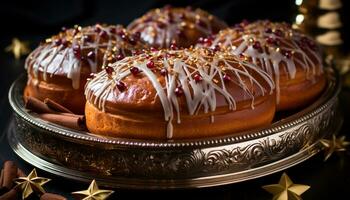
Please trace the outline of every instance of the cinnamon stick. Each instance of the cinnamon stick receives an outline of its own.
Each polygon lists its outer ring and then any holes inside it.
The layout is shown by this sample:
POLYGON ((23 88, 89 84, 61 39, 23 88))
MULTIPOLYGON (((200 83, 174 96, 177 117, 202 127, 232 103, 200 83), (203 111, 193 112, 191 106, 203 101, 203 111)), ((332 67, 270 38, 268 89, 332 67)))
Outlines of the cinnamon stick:
POLYGON ((1 196, 0 195, 0 200, 17 200, 18 198, 18 193, 15 189, 11 189, 11 190, 1 196))
POLYGON ((3 182, 1 186, 10 189, 13 187, 13 181, 17 176, 17 167, 13 161, 7 161, 4 163, 3 174, 3 182))
POLYGON ((68 113, 60 113, 56 114, 50 113, 45 113, 43 114, 39 114, 39 116, 40 118, 48 121, 54 123, 67 127, 78 130, 83 130, 84 128, 84 116, 82 115, 76 115, 68 113))
POLYGON ((60 195, 55 194, 51 193, 44 193, 40 198, 40 200, 67 200, 66 198, 60 195))
POLYGON ((73 115, 73 112, 68 109, 60 104, 48 98, 47 97, 44 101, 45 104, 50 108, 58 112, 65 113, 72 113, 73 115))
POLYGON ((26 175, 22 170, 18 168, 17 173, 17 177, 26 177, 26 175))
POLYGON ((41 113, 58 113, 52 109, 46 104, 38 99, 34 97, 28 97, 27 102, 26 100, 25 108, 26 108, 32 111, 40 114, 41 113))

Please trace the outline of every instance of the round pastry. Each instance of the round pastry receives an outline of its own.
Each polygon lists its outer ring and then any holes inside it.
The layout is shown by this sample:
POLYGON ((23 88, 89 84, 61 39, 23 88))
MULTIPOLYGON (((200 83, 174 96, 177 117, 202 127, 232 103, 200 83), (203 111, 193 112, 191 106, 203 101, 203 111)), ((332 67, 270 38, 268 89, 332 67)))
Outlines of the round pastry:
POLYGON ((323 67, 320 50, 312 39, 296 30, 292 29, 287 23, 273 23, 269 21, 257 21, 252 23, 244 22, 232 28, 226 29, 217 34, 214 39, 209 38, 198 46, 209 46, 214 49, 228 50, 233 55, 239 56, 243 59, 255 64, 273 76, 276 84, 277 106, 277 110, 288 110, 302 107, 313 101, 322 91, 326 83, 326 79, 323 71, 323 67))
POLYGON ((84 87, 86 80, 91 74, 99 71, 105 66, 132 53, 132 50, 139 49, 143 47, 137 36, 128 34, 122 26, 110 26, 96 24, 98 25, 85 27, 75 26, 75 28, 65 30, 41 43, 28 57, 26 61, 25 66, 28 72, 28 82, 24 94, 25 100, 29 95, 43 101, 46 97, 64 106, 75 113, 80 114, 84 112, 85 101, 84 92, 84 87))
POLYGON ((102 71, 87 83, 85 93, 87 101, 85 110, 87 127, 92 133, 116 137, 148 139, 184 139, 209 137, 234 133, 269 125, 274 117, 275 109, 275 93, 273 80, 267 73, 253 65, 223 52, 214 52, 203 48, 201 49, 167 50, 162 50, 125 58, 102 71))
POLYGON ((133 21, 127 28, 133 33, 140 34, 142 40, 152 46, 159 48, 169 48, 174 42, 179 47, 188 47, 195 44, 200 37, 205 37, 218 32, 219 30, 227 27, 227 25, 216 17, 200 9, 192 10, 190 7, 186 8, 173 8, 169 6, 152 10, 141 17, 133 21))

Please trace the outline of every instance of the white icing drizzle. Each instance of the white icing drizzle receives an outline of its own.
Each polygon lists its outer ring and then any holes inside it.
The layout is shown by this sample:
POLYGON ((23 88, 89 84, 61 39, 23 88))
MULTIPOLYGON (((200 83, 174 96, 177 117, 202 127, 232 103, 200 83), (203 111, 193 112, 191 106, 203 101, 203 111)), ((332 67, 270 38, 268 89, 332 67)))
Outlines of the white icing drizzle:
POLYGON ((120 35, 118 35, 118 31, 125 31, 122 26, 109 26, 96 24, 95 26, 82 27, 76 26, 75 28, 64 31, 59 34, 48 39, 30 54, 26 60, 25 67, 28 71, 32 70, 35 78, 37 78, 40 71, 43 73, 43 78, 46 82, 48 75, 52 76, 57 73, 61 73, 65 74, 67 78, 72 80, 72 86, 75 90, 79 88, 82 63, 82 58, 87 61, 91 73, 95 73, 108 64, 110 59, 116 57, 120 52, 124 55, 131 55, 131 50, 140 48, 141 45, 138 41, 138 44, 133 46, 127 41, 122 39, 120 35), (80 57, 75 55, 73 48, 74 45, 78 45, 80 49, 79 51, 80 57), (90 58, 87 57, 89 52, 94 52, 93 56, 90 58), (100 32, 105 32, 105 35, 101 35, 100 32), (66 42, 65 47, 63 43, 64 39, 66 42), (59 40, 59 44, 55 43, 59 40))
POLYGON ((183 8, 171 8, 165 7, 160 9, 155 9, 147 13, 140 18, 137 19, 128 26, 128 30, 134 33, 138 32, 141 33, 141 38, 149 44, 157 46, 163 48, 170 47, 173 42, 178 43, 182 36, 185 41, 186 39, 183 33, 188 29, 194 29, 198 32, 203 36, 208 36, 212 34, 217 32, 218 27, 225 27, 228 27, 223 22, 219 22, 215 17, 204 11, 199 9, 194 10, 183 8), (213 27, 213 22, 216 22, 217 27, 213 27))
MULTIPOLYGON (((273 93, 275 86, 271 77, 261 69, 234 56, 229 56, 224 52, 218 52, 214 53, 205 49, 186 49, 182 50, 163 50, 126 58, 112 65, 114 72, 109 74, 104 70, 99 73, 86 84, 85 93, 87 100, 101 110, 105 112, 105 104, 108 98, 118 94, 118 88, 116 84, 128 76, 133 76, 129 70, 133 67, 139 68, 143 76, 147 77, 152 84, 162 105, 164 112, 164 118, 168 123, 166 133, 168 139, 172 138, 173 132, 172 119, 177 116, 176 123, 181 123, 180 112, 181 114, 181 106, 180 99, 175 91, 177 87, 182 89, 186 104, 188 113, 194 115, 201 111, 206 113, 213 113, 217 107, 217 95, 224 97, 228 106, 229 110, 235 110, 237 103, 232 93, 226 89, 227 80, 227 76, 231 77, 228 84, 235 84, 241 88, 245 95, 246 100, 251 100, 251 108, 254 109, 254 97, 258 95, 262 96, 273 93), (150 69, 146 63, 150 60, 154 61, 156 67, 150 69), (162 75, 165 77, 161 80, 160 70, 166 69, 168 73, 162 75), (196 80, 194 75, 200 75, 201 81, 196 80), (259 79, 255 78, 259 75, 259 79)), ((215 117, 211 114, 210 118, 213 123, 215 117)), ((124 93, 121 89, 119 92, 124 93)))
POLYGON ((228 50, 231 54, 244 57, 242 59, 251 59, 252 62, 263 69, 270 75, 275 77, 277 104, 279 101, 280 91, 279 87, 280 83, 280 70, 285 70, 291 79, 295 78, 296 72, 296 65, 300 66, 306 71, 306 78, 313 79, 315 74, 322 73, 323 67, 320 54, 314 48, 313 40, 300 33, 291 29, 286 23, 274 23, 267 21, 257 21, 250 24, 239 25, 234 28, 227 29, 220 31, 211 44, 211 48, 218 46, 223 49, 228 50), (287 68, 284 69, 281 68, 283 62, 287 68), (312 43, 313 47, 309 46, 312 44, 305 44, 308 42, 312 43), (254 46, 258 42, 260 47, 254 46), (272 43, 275 41, 279 41, 279 43, 272 43), (269 43, 267 38, 271 38, 269 43), (301 47, 303 44, 303 50, 301 47))

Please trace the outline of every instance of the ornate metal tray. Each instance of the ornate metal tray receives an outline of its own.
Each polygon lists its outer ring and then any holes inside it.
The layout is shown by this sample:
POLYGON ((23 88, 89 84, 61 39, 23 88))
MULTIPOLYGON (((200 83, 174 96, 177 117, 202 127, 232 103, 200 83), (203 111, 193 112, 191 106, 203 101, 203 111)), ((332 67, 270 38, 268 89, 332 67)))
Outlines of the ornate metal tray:
POLYGON ((173 141, 150 141, 103 137, 94 135, 90 133, 71 130, 33 117, 24 107, 22 95, 26 80, 24 75, 14 82, 9 92, 9 100, 14 112, 14 119, 9 126, 8 135, 9 142, 14 151, 23 159, 38 168, 54 174, 76 180, 89 182, 94 178, 102 185, 113 187, 130 188, 157 189, 207 187, 243 181, 267 175, 288 168, 305 160, 317 153, 320 149, 319 140, 329 134, 336 133, 342 123, 342 119, 338 109, 339 78, 330 67, 327 72, 328 78, 328 85, 322 95, 311 105, 300 111, 278 119, 270 126, 262 129, 220 137, 206 139, 173 141))

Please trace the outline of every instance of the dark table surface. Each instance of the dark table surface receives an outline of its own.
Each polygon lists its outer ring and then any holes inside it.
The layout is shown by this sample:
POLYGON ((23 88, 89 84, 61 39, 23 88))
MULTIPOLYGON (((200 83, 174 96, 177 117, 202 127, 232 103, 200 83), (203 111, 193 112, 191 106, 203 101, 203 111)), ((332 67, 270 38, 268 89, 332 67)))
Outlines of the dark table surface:
MULTIPOLYGON (((323 161, 324 155, 320 153, 306 161, 285 171, 291 178, 294 183, 310 185, 312 187, 302 195, 303 199, 350 199, 350 150, 338 155, 334 155, 326 162, 323 161)), ((57 26, 46 28, 45 30, 45 26, 41 27, 40 31, 29 29, 25 32, 16 30, 12 32, 7 30, 1 31, 0 44, 0 146, 0 166, 6 160, 13 160, 22 169, 28 174, 34 168, 30 164, 26 163, 16 156, 9 146, 6 135, 9 123, 12 118, 12 111, 9 104, 7 94, 11 83, 21 74, 25 72, 23 68, 24 57, 20 60, 15 60, 12 55, 4 52, 4 48, 10 44, 12 37, 18 36, 22 39, 31 41, 33 48, 41 40, 53 32, 57 32, 57 26)), ((188 199, 192 198, 199 199, 270 199, 273 197, 260 187, 264 185, 278 183, 280 177, 282 172, 249 181, 219 187, 200 189, 182 190, 162 191, 124 190, 116 189, 114 194, 111 199, 132 199, 136 198, 157 199, 188 199)), ((43 171, 38 170, 38 175, 53 179, 44 187, 48 192, 57 193, 71 199, 70 193, 74 191, 83 190, 87 189, 88 185, 54 176, 43 171)), ((344 116, 344 124, 341 130, 340 134, 347 135, 350 141, 350 89, 343 89, 340 96, 341 102, 341 106, 344 116)), ((139 10, 135 10, 129 15, 140 15, 141 10, 147 9, 147 7, 141 8, 139 10)), ((114 13, 107 12, 102 14, 106 18, 98 18, 104 20, 114 13)), ((90 21, 86 19, 85 23, 89 23, 96 22, 96 17, 91 17, 90 21)), ((121 18, 122 21, 129 22, 131 19, 121 18)), ((2 5, 0 11, 4 11, 5 7, 2 5)), ((2 20, 7 20, 7 18, 1 15, 2 20)), ((23 22, 22 18, 14 18, 23 22)), ((76 23, 74 21, 66 23, 76 23)), ((63 9, 59 7, 56 9, 63 9)))

